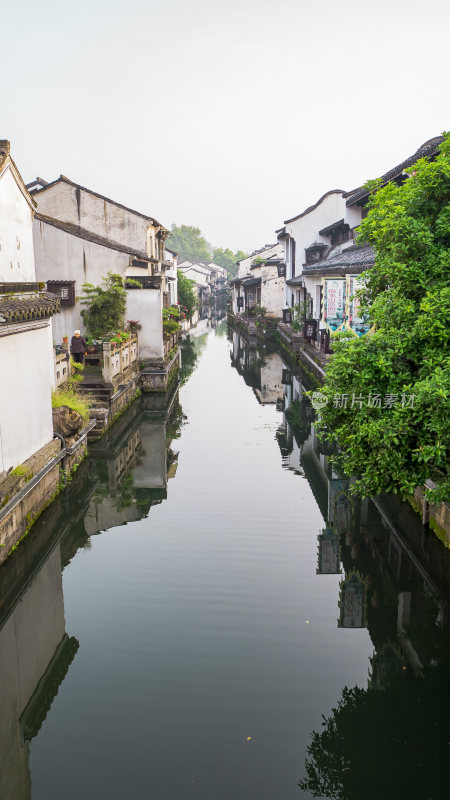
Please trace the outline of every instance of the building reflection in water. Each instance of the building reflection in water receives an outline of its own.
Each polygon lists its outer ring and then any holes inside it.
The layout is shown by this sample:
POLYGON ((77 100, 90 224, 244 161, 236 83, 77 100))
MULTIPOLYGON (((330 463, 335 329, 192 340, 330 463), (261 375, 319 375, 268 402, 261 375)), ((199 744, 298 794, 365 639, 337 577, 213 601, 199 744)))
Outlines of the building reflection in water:
MULTIPOLYGON (((274 390, 273 401, 284 415, 276 433, 284 467, 307 480, 323 516, 323 528, 318 534, 317 575, 343 574, 337 599, 339 628, 367 628, 375 649, 368 665, 368 679, 366 687, 344 688, 335 706, 318 731, 312 733, 300 787, 306 795, 341 800, 418 800, 447 798, 450 701, 449 681, 450 669, 450 555, 408 506, 391 497, 357 500, 350 492, 350 481, 334 471, 330 463, 331 452, 326 442, 321 442, 311 424, 315 416, 305 394, 305 375, 280 359, 281 396, 275 399, 276 378, 271 379, 274 390)), ((261 389, 264 355, 233 332, 231 340, 231 362, 250 386, 261 389)))
POLYGON ((0 798, 30 800, 29 743, 42 726, 79 647, 77 639, 66 632, 65 623, 62 571, 79 549, 89 546, 89 537, 103 531, 147 516, 154 504, 162 502, 167 496, 168 481, 176 473, 177 455, 172 446, 180 431, 182 416, 176 391, 168 409, 155 408, 155 400, 142 400, 129 409, 105 437, 91 447, 89 460, 82 463, 65 492, 61 494, 36 523, 33 532, 0 568, 0 798))
POLYGON ((250 346, 238 333, 232 332, 231 363, 243 377, 247 385, 252 388, 259 403, 263 404, 277 404, 282 397, 283 390, 282 381, 282 362, 278 353, 270 350, 256 348, 256 342, 250 346))

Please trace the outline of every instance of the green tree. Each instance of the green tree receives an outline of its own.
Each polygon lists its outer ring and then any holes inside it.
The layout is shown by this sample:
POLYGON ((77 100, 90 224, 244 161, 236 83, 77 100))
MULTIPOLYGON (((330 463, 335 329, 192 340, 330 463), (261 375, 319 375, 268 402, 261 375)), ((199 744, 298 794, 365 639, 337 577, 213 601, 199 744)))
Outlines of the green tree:
POLYGON ((237 264, 236 262, 246 257, 246 255, 243 251, 239 250, 234 253, 228 248, 224 249, 218 248, 214 250, 213 257, 213 262, 226 268, 230 276, 235 276, 237 273, 237 264))
POLYGON ((450 362, 448 346, 450 323, 450 138, 446 136, 439 155, 433 162, 421 158, 410 170, 410 176, 401 187, 392 182, 381 189, 373 182, 368 214, 358 229, 358 243, 370 243, 376 251, 375 266, 364 275, 365 288, 360 293, 363 309, 373 325, 372 332, 360 338, 342 334, 334 339, 332 355, 327 370, 324 392, 328 402, 320 413, 320 426, 339 443, 343 467, 347 473, 358 476, 356 488, 366 494, 396 492, 406 495, 428 478, 436 480, 437 488, 429 497, 436 501, 448 497, 450 485, 448 469, 450 409, 450 362), (357 398, 373 397, 371 407, 357 398))
POLYGON ((211 258, 211 253, 207 243, 200 229, 196 227, 184 225, 178 226, 172 224, 171 233, 167 241, 168 247, 177 253, 180 262, 184 260, 197 261, 209 261, 211 258))
POLYGON ((89 283, 83 283, 83 290, 84 296, 80 301, 85 307, 81 312, 88 334, 96 339, 108 336, 115 331, 123 327, 126 308, 126 292, 124 286, 124 281, 121 275, 109 272, 103 280, 101 286, 95 286, 89 283))
POLYGON ((182 272, 178 271, 177 273, 178 293, 178 301, 181 307, 187 308, 187 315, 190 320, 196 305, 196 299, 193 288, 194 282, 186 277, 182 272))

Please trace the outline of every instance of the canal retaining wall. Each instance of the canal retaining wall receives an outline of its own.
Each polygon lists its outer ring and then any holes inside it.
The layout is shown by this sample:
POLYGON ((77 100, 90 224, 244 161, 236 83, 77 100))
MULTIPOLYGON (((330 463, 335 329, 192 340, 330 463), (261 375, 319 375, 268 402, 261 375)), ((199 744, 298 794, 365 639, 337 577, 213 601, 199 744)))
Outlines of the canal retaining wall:
POLYGON ((148 393, 164 393, 169 392, 177 378, 180 367, 180 354, 178 348, 170 359, 166 361, 147 363, 142 369, 140 375, 140 384, 143 392, 148 393))
MULTIPOLYGON (((293 333, 287 325, 280 323, 277 330, 279 348, 287 359, 290 368, 299 365, 305 377, 305 385, 310 389, 319 387, 324 384, 326 361, 326 356, 320 354, 310 345, 305 342, 301 334, 293 333)), ((434 488, 432 482, 428 481, 424 487, 416 487, 414 495, 409 498, 409 504, 422 519, 422 524, 428 526, 446 547, 450 548, 450 504, 446 502, 438 504, 430 504, 426 499, 426 489, 434 488)))
POLYGON ((12 472, 0 485, 0 565, 27 534, 36 520, 42 512, 53 500, 66 483, 70 475, 87 454, 87 436, 94 423, 90 423, 80 434, 78 440, 69 448, 58 438, 52 440, 12 472))

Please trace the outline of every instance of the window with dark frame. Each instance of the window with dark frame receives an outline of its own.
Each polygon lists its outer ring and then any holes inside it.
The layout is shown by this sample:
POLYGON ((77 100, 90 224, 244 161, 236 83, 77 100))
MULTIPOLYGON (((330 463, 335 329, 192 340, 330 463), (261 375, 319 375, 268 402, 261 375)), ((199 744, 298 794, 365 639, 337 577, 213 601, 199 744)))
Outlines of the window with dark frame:
POLYGON ((61 306, 66 307, 75 306, 75 281, 47 281, 47 291, 59 297, 61 301, 61 306))

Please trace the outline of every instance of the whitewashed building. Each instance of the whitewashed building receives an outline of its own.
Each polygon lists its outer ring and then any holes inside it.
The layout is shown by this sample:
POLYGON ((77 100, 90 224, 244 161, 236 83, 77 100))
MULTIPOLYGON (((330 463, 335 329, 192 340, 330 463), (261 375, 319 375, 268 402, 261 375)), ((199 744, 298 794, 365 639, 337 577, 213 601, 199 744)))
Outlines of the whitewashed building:
POLYGON ((54 343, 60 343, 65 335, 71 337, 75 328, 84 331, 80 300, 83 283, 100 284, 108 272, 120 274, 125 278, 137 279, 141 283, 142 289, 130 289, 127 293, 127 318, 139 322, 139 358, 150 361, 162 359, 164 354, 162 320, 162 306, 170 301, 172 291, 166 272, 167 265, 170 275, 176 270, 172 259, 166 264, 165 241, 170 232, 153 218, 125 206, 77 184, 62 175, 50 184, 39 179, 28 185, 37 207, 33 229, 37 278, 46 284, 48 290, 60 296, 62 313, 54 327, 54 343))
POLYGON ((361 220, 361 210, 346 206, 345 194, 343 190, 329 190, 315 203, 294 217, 285 220, 284 227, 277 231, 279 241, 283 244, 286 269, 285 304, 290 307, 307 300, 309 315, 316 319, 320 318, 321 300, 321 280, 316 281, 316 276, 305 275, 305 268, 323 259, 330 251, 339 252, 353 244, 354 231, 361 220))
MULTIPOLYGON (((368 330, 367 322, 361 317, 355 293, 359 287, 359 275, 374 266, 375 253, 372 248, 358 246, 355 241, 356 231, 365 213, 365 209, 370 193, 366 186, 347 192, 336 189, 326 193, 315 203, 296 216, 286 220, 283 227, 277 230, 278 240, 283 244, 286 269, 285 301, 288 307, 307 301, 307 316, 318 321, 320 328, 330 333, 345 327, 360 335, 368 330)), ((426 157, 433 160, 444 137, 438 136, 425 142, 414 154, 381 176, 382 186, 392 181, 401 184, 408 178, 408 168, 420 158, 426 157)))
POLYGON ((232 295, 232 310, 234 314, 238 314, 257 305, 264 307, 268 317, 281 318, 284 301, 284 247, 279 243, 266 245, 239 262, 237 276, 231 281, 232 295))
POLYGON ((54 371, 51 318, 60 308, 58 299, 45 291, 36 281, 32 233, 35 205, 10 154, 10 143, 4 139, 0 143, 0 360, 1 370, 0 393, 0 476, 22 463, 51 442, 53 438, 51 391, 54 384, 54 371))
POLYGON ((177 254, 166 246, 165 247, 164 255, 165 273, 167 291, 164 300, 164 306, 174 306, 178 300, 178 285, 177 281, 178 265, 178 258, 177 254))

